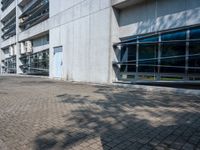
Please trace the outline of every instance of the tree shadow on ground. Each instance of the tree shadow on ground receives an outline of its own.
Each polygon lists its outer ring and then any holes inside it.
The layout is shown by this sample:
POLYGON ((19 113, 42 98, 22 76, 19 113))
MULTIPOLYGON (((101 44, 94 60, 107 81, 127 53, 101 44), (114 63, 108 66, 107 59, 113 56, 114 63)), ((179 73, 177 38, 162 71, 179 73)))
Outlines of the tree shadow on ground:
POLYGON ((172 148, 177 149, 183 148, 187 149, 200 147, 200 101, 197 97, 177 95, 173 93, 164 93, 148 92, 141 90, 123 90, 116 88, 109 88, 97 86, 97 90, 93 93, 103 96, 103 98, 96 98, 88 96, 63 94, 57 96, 60 102, 67 104, 71 107, 77 105, 77 109, 73 110, 70 115, 66 114, 66 125, 60 128, 54 128, 41 132, 35 139, 35 150, 62 149, 69 149, 79 145, 83 149, 101 149, 105 150, 110 149, 129 149, 133 150, 142 149, 168 149, 172 148))

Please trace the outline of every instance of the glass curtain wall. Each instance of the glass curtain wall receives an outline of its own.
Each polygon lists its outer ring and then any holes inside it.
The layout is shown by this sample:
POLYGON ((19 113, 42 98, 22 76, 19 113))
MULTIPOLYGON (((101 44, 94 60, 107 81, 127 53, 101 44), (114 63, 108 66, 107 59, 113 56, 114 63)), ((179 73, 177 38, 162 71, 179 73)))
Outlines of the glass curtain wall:
POLYGON ((120 67, 120 80, 142 80, 153 81, 157 80, 168 81, 173 81, 184 80, 182 81, 200 80, 200 27, 195 27, 191 28, 187 28, 179 30, 174 31, 162 32, 152 35, 148 35, 138 36, 130 40, 122 42, 118 44, 121 48, 121 56, 118 63, 117 63, 120 67))
POLYGON ((48 75, 49 73, 49 50, 43 50, 45 51, 38 52, 33 54, 22 56, 20 59, 22 63, 22 65, 20 66, 23 72, 23 73, 41 75, 48 75))
POLYGON ((3 70, 7 73, 16 73, 16 56, 12 56, 12 57, 5 59, 4 63, 5 67, 4 69, 6 70, 3 70))

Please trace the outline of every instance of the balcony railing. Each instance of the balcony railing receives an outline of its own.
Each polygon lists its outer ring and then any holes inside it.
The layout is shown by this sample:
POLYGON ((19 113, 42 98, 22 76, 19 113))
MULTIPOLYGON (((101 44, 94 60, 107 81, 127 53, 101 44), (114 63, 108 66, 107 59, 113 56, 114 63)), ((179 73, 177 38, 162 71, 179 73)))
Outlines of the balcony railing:
POLYGON ((3 11, 10 6, 10 4, 15 0, 2 0, 1 2, 2 6, 1 10, 3 11))
POLYGON ((39 0, 37 1, 33 4, 25 11, 24 11, 20 17, 19 16, 20 22, 19 27, 23 30, 25 30, 47 19, 48 19, 49 15, 49 1, 47 0, 39 0))

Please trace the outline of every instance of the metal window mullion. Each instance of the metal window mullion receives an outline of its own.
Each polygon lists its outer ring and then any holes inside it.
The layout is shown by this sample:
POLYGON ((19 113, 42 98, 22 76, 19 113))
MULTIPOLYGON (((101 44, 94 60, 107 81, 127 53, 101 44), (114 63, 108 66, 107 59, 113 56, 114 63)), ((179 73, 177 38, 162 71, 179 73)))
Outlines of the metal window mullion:
POLYGON ((185 80, 188 80, 188 69, 189 63, 188 65, 189 59, 189 42, 188 42, 190 38, 190 30, 187 30, 187 34, 186 37, 187 35, 186 39, 188 40, 186 43, 186 49, 185 62, 185 80))
MULTIPOLYGON (((125 60, 128 61, 128 53, 129 49, 127 45, 126 47, 126 50, 124 54, 125 60)), ((128 72, 128 64, 126 64, 125 72, 128 72)), ((123 57, 123 61, 124 63, 124 59, 123 57)))
POLYGON ((31 64, 31 55, 28 55, 28 71, 30 74, 31 64))
POLYGON ((159 38, 158 49, 158 69, 157 76, 157 80, 160 80, 161 75, 160 77, 160 72, 161 58, 161 42, 160 44, 161 40, 161 34, 159 34, 159 38))
POLYGON ((136 52, 136 69, 135 80, 138 80, 138 74, 139 60, 139 40, 137 39, 136 52))

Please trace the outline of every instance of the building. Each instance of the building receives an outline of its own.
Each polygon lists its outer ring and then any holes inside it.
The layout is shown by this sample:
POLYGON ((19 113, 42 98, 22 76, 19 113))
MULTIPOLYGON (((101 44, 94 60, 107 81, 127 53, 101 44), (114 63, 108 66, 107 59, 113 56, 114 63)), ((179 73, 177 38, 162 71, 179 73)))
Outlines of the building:
POLYGON ((134 82, 147 81, 152 82, 164 81, 195 82, 200 80, 200 0, 61 0, 57 1, 53 0, 1 0, 1 73, 33 74, 38 75, 47 75, 53 78, 59 78, 64 80, 101 83, 110 83, 118 81, 127 82, 134 82))

